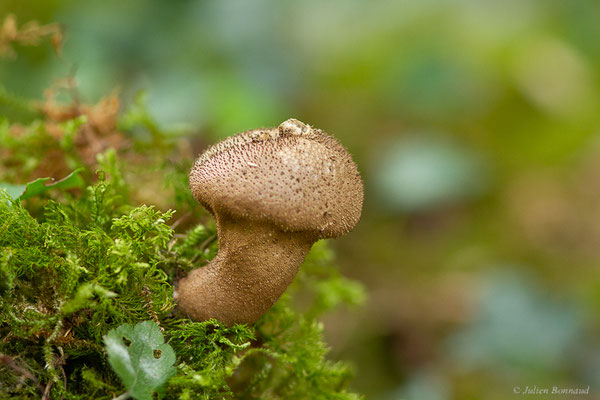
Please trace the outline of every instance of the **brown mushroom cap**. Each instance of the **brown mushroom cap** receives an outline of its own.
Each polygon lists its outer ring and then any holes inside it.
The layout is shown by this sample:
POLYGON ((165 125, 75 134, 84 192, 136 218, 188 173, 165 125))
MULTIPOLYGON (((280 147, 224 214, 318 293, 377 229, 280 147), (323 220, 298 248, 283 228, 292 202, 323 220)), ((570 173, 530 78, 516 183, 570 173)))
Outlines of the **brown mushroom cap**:
POLYGON ((350 231, 359 220, 363 201, 363 186, 357 167, 344 147, 332 137, 297 120, 289 119, 276 128, 246 131, 230 137, 209 148, 196 162, 190 174, 190 186, 195 199, 213 214, 223 212, 233 216, 255 220, 268 220, 284 231, 316 231, 321 238, 337 237, 350 231))

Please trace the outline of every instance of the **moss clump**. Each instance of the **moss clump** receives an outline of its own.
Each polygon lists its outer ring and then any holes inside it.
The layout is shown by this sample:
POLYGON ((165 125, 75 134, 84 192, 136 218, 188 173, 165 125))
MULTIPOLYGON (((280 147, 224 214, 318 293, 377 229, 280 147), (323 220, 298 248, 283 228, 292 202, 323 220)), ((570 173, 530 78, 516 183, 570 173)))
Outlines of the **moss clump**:
POLYGON ((4 119, 0 125, 0 229, 0 398, 37 399, 41 397, 72 399, 108 399, 123 394, 124 386, 108 363, 103 337, 110 330, 124 324, 152 320, 159 324, 167 341, 175 351, 177 372, 166 384, 166 397, 188 399, 255 398, 358 398, 346 390, 352 375, 346 365, 326 360, 327 347, 322 340, 322 327, 317 318, 325 311, 343 302, 355 303, 363 296, 361 286, 343 279, 331 263, 331 254, 322 241, 316 244, 291 289, 254 326, 238 325, 228 328, 216 321, 195 322, 176 314, 172 295, 174 282, 187 271, 205 265, 216 253, 215 229, 211 222, 203 223, 202 210, 194 205, 191 196, 172 189, 184 187, 189 164, 168 161, 182 158, 166 136, 160 137, 161 146, 148 145, 159 137, 160 132, 144 135, 144 124, 136 124, 130 113, 126 131, 116 132, 116 121, 90 123, 85 115, 74 115, 58 122, 50 112, 25 125, 15 125, 4 119), (41 176, 63 177, 76 168, 83 168, 81 187, 51 190, 23 201, 14 200, 2 188, 3 183, 17 184, 41 176), (91 145, 80 139, 93 137, 102 138, 111 137, 115 143, 128 144, 118 150, 110 146, 90 158, 91 145), (143 193, 150 186, 164 191, 162 203, 157 206, 148 205, 143 193), (303 314, 292 306, 294 294, 300 292, 311 301, 303 314), (146 171, 154 171, 153 180, 140 182, 146 171), (161 211, 166 203, 177 210, 161 211), (29 151, 32 142, 41 150, 29 151), (60 167, 55 171, 48 166, 60 167))

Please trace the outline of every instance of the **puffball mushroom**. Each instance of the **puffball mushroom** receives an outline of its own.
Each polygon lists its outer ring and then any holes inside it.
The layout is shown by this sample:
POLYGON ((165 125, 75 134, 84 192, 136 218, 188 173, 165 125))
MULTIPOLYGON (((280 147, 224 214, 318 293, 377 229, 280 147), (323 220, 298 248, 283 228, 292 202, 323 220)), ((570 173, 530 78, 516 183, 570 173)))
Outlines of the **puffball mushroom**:
POLYGON ((207 149, 196 161, 189 178, 191 190, 196 200, 212 214, 216 221, 219 250, 216 256, 208 265, 192 271, 178 283, 175 296, 180 310, 194 320, 201 321, 214 318, 230 326, 236 323, 253 323, 273 305, 293 280, 313 243, 322 238, 333 238, 349 233, 359 220, 363 201, 363 185, 356 165, 344 147, 332 137, 295 119, 289 119, 276 128, 252 130, 234 135, 207 149))

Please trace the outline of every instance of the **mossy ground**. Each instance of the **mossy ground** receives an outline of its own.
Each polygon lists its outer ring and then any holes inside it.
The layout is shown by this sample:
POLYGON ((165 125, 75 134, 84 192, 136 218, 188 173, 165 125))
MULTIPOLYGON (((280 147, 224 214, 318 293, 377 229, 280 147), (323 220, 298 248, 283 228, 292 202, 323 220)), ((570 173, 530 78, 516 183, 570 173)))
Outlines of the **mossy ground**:
POLYGON ((291 288, 254 326, 238 325, 228 329, 217 321, 194 322, 178 314, 172 297, 174 282, 191 269, 204 266, 215 254, 218 246, 213 222, 192 198, 187 187, 187 173, 193 160, 186 137, 162 132, 139 101, 125 113, 118 114, 118 98, 114 94, 96 105, 60 104, 50 101, 19 123, 4 118, 0 122, 0 188, 13 184, 22 184, 39 177, 62 178, 77 169, 81 179, 76 187, 49 190, 25 200, 16 200, 0 189, 0 398, 110 399, 126 391, 108 363, 102 337, 121 324, 153 320, 162 328, 165 338, 175 351, 177 374, 166 383, 166 398, 199 399, 244 398, 350 399, 360 397, 347 391, 352 374, 347 365, 327 360, 319 315, 342 303, 356 304, 364 297, 361 286, 342 277, 332 263, 332 255, 325 242, 316 243, 291 288), (305 299, 299 312, 293 299, 300 294, 305 299))

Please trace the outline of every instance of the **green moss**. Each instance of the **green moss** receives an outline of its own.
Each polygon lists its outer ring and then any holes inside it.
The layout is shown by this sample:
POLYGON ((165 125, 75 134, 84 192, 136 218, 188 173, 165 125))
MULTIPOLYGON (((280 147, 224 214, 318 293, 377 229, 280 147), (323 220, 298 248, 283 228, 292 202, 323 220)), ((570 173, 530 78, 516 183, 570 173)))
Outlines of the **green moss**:
MULTIPOLYGON (((74 143, 79 127, 87 121, 82 117, 61 123, 62 137, 56 138, 48 133, 42 121, 35 121, 15 135, 8 120, 0 123, 1 152, 0 166, 0 398, 38 399, 45 391, 53 398, 78 399, 109 399, 124 393, 124 386, 108 363, 102 337, 120 325, 152 320, 159 324, 168 343, 175 351, 177 372, 166 384, 166 398, 198 399, 245 398, 359 398, 347 391, 352 374, 346 365, 329 361, 318 316, 342 303, 357 304, 364 296, 361 286, 342 277, 332 262, 332 255, 324 242, 316 243, 290 290, 253 326, 238 325, 228 329, 217 321, 194 322, 177 314, 172 294, 174 282, 188 271, 206 264, 217 252, 217 244, 214 223, 200 224, 203 212, 194 202, 187 188, 187 163, 166 161, 173 146, 149 149, 147 154, 118 153, 110 148, 96 156, 96 164, 91 166, 83 162, 74 143), (24 184, 16 178, 44 165, 48 154, 59 155, 61 163, 72 169, 82 168, 82 187, 47 190, 25 201, 14 200, 2 188, 3 183, 24 184), (166 181, 165 194, 179 211, 161 211, 152 205, 135 204, 136 193, 145 182, 126 181, 126 177, 137 175, 140 165, 160 171, 159 181, 166 181), (304 298, 303 307, 293 305, 298 297, 304 298), (144 162, 136 164, 130 160, 142 156, 144 162)), ((127 127, 132 131, 147 128, 147 117, 140 128, 130 112, 127 127)), ((154 142, 168 143, 154 123, 150 136, 154 142)), ((127 139, 136 142, 135 134, 127 139)))

